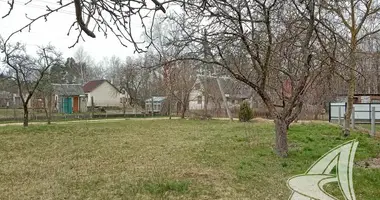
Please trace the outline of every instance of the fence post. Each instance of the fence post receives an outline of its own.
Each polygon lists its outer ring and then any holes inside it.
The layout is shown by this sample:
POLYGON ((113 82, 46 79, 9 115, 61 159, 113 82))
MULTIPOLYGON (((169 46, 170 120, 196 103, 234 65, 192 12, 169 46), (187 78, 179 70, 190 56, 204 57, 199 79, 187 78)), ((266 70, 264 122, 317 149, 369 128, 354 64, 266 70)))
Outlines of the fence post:
POLYGON ((352 110, 351 124, 351 128, 354 129, 355 127, 355 107, 353 107, 352 110))
POLYGON ((94 99, 92 95, 91 97, 91 118, 95 117, 94 116, 94 99))
POLYGON ((371 129, 370 136, 375 136, 376 130, 375 124, 376 126, 375 119, 375 107, 372 107, 371 112, 371 129))
POLYGON ((338 124, 341 125, 341 106, 338 106, 338 124))
POLYGON ((13 109, 13 113, 14 119, 16 122, 17 117, 16 110, 16 104, 14 104, 13 109))

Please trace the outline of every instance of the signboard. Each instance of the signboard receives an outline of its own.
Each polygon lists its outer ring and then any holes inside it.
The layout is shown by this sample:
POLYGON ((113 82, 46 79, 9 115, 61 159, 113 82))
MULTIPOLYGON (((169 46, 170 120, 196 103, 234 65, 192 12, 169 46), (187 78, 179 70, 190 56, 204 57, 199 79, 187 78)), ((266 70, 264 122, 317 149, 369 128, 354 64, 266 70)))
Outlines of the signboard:
POLYGON ((282 91, 285 98, 290 98, 292 95, 292 85, 290 80, 288 79, 283 82, 282 91))
POLYGON ((370 96, 361 96, 361 100, 360 103, 370 103, 370 96))

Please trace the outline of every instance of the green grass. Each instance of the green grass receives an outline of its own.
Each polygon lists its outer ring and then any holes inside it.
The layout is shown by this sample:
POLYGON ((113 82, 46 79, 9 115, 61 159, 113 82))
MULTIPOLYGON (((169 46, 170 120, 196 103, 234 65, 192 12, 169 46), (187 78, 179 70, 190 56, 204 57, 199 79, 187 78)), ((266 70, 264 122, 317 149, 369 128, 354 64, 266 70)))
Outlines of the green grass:
MULTIPOLYGON (((117 122, 64 124, 31 126, 27 128, 12 126, 0 127, 0 199, 272 199, 288 199, 290 192, 286 185, 287 179, 295 175, 304 173, 317 159, 332 148, 349 140, 356 138, 359 142, 355 160, 357 162, 378 156, 380 152, 380 142, 362 134, 354 133, 348 138, 340 137, 341 129, 325 124, 308 124, 291 126, 289 134, 289 143, 290 149, 288 158, 279 158, 273 151, 273 125, 269 123, 231 123, 226 121, 164 120, 125 120, 117 122)), ((380 196, 380 169, 369 169, 354 166, 354 186, 357 199, 374 200, 380 196)), ((330 184, 326 189, 336 194, 340 193, 330 184)))
MULTIPOLYGON (((357 124, 359 125, 355 125, 357 126, 368 129, 369 130, 371 130, 371 124, 357 124)), ((376 124, 375 127, 377 132, 380 132, 380 124, 376 124)))

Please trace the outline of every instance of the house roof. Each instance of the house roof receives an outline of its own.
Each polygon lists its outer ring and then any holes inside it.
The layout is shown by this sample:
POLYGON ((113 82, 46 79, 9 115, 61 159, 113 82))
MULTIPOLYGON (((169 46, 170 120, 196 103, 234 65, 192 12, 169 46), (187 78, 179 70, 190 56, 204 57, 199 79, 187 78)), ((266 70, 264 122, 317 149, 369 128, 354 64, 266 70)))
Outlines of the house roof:
MULTIPOLYGON (((160 102, 166 99, 166 97, 153 97, 153 101, 156 102, 160 102)), ((147 98, 145 102, 151 102, 152 98, 148 98, 148 100, 147 98)))
MULTIPOLYGON (((250 97, 251 93, 251 92, 250 88, 239 82, 233 79, 231 79, 219 78, 221 85, 221 86, 224 90, 225 95, 232 99, 245 99, 250 97)), ((205 90, 214 95, 214 98, 221 98, 221 96, 218 84, 216 78, 200 78, 200 83, 204 86, 205 90)))
POLYGON ((116 90, 121 93, 122 92, 107 80, 93 80, 88 82, 83 86, 83 88, 84 92, 87 93, 91 92, 99 86, 105 82, 109 83, 109 84, 115 88, 115 90, 116 90))
MULTIPOLYGON (((356 93, 358 94, 354 94, 354 96, 380 96, 380 94, 376 93, 371 93, 373 94, 368 93, 366 94, 362 93, 364 94, 360 93, 356 93)), ((338 94, 338 96, 344 96, 344 97, 349 95, 345 94, 338 94)))
POLYGON ((85 94, 81 85, 79 84, 52 84, 53 88, 55 94, 59 95, 70 96, 84 95, 85 94))

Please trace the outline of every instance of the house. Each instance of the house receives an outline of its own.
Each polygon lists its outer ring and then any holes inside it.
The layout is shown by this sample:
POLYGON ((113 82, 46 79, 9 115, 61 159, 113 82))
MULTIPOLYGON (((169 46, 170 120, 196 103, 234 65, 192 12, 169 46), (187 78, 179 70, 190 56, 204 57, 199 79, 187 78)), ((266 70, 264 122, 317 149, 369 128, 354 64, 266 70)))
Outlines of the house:
POLYGON ((87 110, 87 99, 83 90, 82 86, 79 84, 52 84, 53 92, 53 110, 59 113, 64 113, 69 114, 81 112, 86 112, 87 110))
POLYGON ((12 105, 13 102, 12 95, 10 92, 4 91, 0 91, 0 108, 3 107, 7 107, 7 108, 11 105, 12 105))
POLYGON ((92 80, 94 81, 90 81, 83 86, 84 91, 87 96, 87 107, 91 107, 92 105, 92 101, 93 99, 94 106, 97 107, 123 107, 123 99, 125 96, 123 93, 110 82, 106 80, 92 80))
MULTIPOLYGON (((223 107, 223 99, 216 78, 212 77, 203 77, 199 76, 196 81, 192 91, 191 91, 189 99, 189 110, 201 110, 205 108, 206 102, 205 94, 208 94, 208 98, 207 109, 212 110, 218 109, 223 107)), ((222 87, 224 91, 227 102, 230 108, 234 108, 239 106, 245 100, 250 99, 251 95, 251 90, 246 86, 228 77, 224 77, 219 79, 222 87)))
POLYGON ((17 93, 6 91, 0 91, 0 107, 5 107, 20 108, 22 107, 22 103, 20 95, 17 93))
POLYGON ((166 97, 162 97, 158 96, 159 97, 153 97, 145 100, 145 107, 146 113, 151 113, 152 111, 152 98, 153 100, 153 112, 156 113, 160 113, 162 110, 164 106, 164 104, 166 97))

